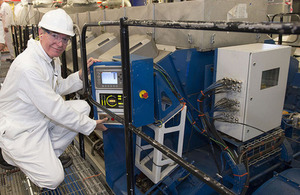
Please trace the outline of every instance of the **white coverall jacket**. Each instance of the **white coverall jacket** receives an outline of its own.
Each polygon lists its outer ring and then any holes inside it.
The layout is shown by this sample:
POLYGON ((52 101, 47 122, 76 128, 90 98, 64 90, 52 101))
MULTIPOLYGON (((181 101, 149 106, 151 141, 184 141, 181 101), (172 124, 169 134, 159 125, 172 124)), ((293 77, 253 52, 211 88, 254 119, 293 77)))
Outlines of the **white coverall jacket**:
POLYGON ((0 16, 0 43, 5 44, 4 33, 4 31, 2 19, 0 16))
POLYGON ((10 53, 11 57, 14 58, 15 56, 14 52, 14 48, 12 42, 11 26, 14 25, 14 19, 13 12, 9 4, 5 2, 3 2, 1 6, 1 10, 3 26, 4 28, 8 28, 8 32, 5 32, 5 41, 10 53))
POLYGON ((96 121, 88 117, 90 107, 84 100, 65 101, 61 96, 78 90, 82 88, 83 84, 79 77, 78 72, 71 74, 67 79, 62 79, 61 75, 59 58, 55 58, 55 70, 52 66, 50 57, 45 53, 39 41, 29 40, 27 49, 16 58, 12 64, 9 70, 0 92, 0 145, 4 158, 8 163, 19 167, 29 178, 33 182, 40 187, 44 187, 50 189, 54 189, 64 180, 64 172, 60 161, 58 158, 72 141, 78 132, 87 135, 91 133, 96 127, 96 121))

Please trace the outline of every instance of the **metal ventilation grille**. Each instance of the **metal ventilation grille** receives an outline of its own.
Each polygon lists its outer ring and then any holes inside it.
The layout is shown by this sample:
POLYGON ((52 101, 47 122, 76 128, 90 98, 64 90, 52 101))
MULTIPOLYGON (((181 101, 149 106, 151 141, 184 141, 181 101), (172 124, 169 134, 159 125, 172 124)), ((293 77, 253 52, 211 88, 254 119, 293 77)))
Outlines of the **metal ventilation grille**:
POLYGON ((77 149, 73 146, 69 146, 65 153, 69 154, 73 159, 73 163, 70 167, 65 169, 65 178, 63 182, 57 189, 53 190, 43 189, 36 186, 18 169, 7 171, 0 168, 0 195, 52 195, 85 195, 89 194, 106 195, 113 194, 111 190, 106 183, 105 178, 101 172, 95 170, 88 162, 81 158, 77 149))

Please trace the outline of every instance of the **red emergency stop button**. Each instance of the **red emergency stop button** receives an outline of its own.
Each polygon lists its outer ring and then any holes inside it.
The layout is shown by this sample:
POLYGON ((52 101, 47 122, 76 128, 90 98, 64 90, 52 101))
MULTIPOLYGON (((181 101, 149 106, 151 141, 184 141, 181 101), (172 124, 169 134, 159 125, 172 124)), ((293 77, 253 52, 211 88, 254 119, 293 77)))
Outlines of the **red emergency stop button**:
POLYGON ((143 90, 142 91, 141 90, 139 94, 140 98, 145 99, 147 99, 149 96, 147 91, 143 90))

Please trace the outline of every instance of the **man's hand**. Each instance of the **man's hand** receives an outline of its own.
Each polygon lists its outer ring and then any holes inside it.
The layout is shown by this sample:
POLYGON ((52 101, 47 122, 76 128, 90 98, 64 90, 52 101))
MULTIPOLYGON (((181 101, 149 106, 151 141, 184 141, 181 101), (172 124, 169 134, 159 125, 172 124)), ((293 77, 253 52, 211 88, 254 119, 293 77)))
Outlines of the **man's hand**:
MULTIPOLYGON (((90 73, 90 68, 89 67, 95 62, 100 62, 100 60, 99 59, 95 59, 91 57, 91 59, 90 57, 87 61, 87 66, 88 76, 90 73)), ((79 77, 82 81, 83 80, 82 69, 80 69, 79 72, 79 77)))
POLYGON ((108 129, 102 124, 108 120, 108 118, 103 118, 105 119, 96 120, 96 125, 95 130, 99 130, 104 131, 108 129))
POLYGON ((9 32, 9 30, 6 26, 4 29, 5 32, 9 32))

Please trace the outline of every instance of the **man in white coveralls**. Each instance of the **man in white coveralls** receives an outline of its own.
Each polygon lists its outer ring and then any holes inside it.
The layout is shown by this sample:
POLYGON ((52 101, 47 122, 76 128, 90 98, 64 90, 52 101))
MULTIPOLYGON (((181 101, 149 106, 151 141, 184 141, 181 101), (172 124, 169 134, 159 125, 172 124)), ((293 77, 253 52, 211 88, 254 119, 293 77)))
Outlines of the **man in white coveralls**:
MULTIPOLYGON (((15 59, 10 68, 0 91, 0 147, 2 151, 0 158, 1 167, 8 169, 14 166, 19 167, 33 183, 40 187, 51 189, 55 189, 64 179, 64 171, 63 167, 69 166, 71 159, 69 156, 64 157, 60 156, 78 133, 88 135, 95 130, 104 130, 108 129, 102 123, 108 119, 98 120, 94 120, 89 117, 90 107, 86 101, 80 100, 65 101, 62 96, 79 90, 83 88, 82 69, 70 75, 64 80, 61 76, 60 61, 58 57, 63 53, 71 36, 74 36, 73 27, 73 23, 69 15, 63 9, 56 9, 48 12, 44 15, 39 23, 39 35, 40 41, 30 39, 26 50, 15 59)), ((92 65, 95 59, 88 59, 88 66, 92 65)))

